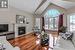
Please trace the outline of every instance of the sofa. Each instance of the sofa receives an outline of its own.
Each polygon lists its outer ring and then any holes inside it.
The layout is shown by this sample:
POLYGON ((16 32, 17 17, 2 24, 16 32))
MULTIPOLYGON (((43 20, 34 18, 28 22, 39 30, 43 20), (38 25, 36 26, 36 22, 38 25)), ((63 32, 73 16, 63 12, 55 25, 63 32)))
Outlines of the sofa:
POLYGON ((75 31, 73 34, 72 41, 64 39, 60 36, 60 38, 57 46, 54 46, 53 50, 75 50, 75 31))
POLYGON ((20 50, 20 48, 16 46, 17 47, 14 47, 7 41, 5 36, 0 36, 0 44, 3 44, 3 46, 5 49, 6 50, 20 50))
POLYGON ((72 42, 75 48, 75 32, 73 32, 72 42))

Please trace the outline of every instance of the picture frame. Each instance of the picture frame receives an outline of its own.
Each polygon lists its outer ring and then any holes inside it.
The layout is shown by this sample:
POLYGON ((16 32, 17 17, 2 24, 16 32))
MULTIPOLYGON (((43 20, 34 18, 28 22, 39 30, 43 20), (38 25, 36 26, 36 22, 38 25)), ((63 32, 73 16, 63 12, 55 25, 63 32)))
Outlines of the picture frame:
POLYGON ((9 4, 8 6, 8 0, 0 0, 0 8, 8 8, 9 4))
POLYGON ((16 23, 20 24, 24 24, 25 22, 25 16, 21 15, 16 15, 16 23))

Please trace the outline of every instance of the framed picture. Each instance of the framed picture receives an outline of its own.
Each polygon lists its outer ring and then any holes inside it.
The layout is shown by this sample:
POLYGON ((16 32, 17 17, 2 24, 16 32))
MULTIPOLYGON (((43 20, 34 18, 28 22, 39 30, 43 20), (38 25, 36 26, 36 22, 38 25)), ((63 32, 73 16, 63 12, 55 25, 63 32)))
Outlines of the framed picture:
POLYGON ((29 24, 29 18, 26 18, 26 24, 29 24))
POLYGON ((8 8, 8 0, 0 0, 0 8, 8 8))
POLYGON ((25 22, 25 16, 21 15, 16 15, 16 23, 20 24, 24 24, 25 22))

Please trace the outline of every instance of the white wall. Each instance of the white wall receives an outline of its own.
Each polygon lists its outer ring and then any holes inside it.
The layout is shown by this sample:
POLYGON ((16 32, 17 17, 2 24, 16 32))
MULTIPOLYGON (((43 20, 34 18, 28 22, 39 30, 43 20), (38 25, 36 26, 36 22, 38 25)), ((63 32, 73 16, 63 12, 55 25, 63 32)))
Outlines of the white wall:
POLYGON ((6 24, 4 23, 9 24, 9 31, 13 31, 13 24, 17 23, 16 22, 16 15, 22 15, 26 17, 27 18, 29 18, 28 22, 29 20, 29 24, 26 24, 26 32, 31 32, 32 30, 34 20, 33 19, 33 15, 29 13, 22 11, 12 7, 11 7, 7 9, 0 9, 0 24, 6 24))

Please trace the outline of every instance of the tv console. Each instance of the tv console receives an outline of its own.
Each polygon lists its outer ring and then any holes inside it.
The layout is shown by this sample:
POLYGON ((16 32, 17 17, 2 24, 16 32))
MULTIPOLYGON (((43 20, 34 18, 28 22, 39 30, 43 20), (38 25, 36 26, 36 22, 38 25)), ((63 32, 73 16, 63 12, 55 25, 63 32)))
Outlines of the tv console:
POLYGON ((15 33, 13 32, 2 32, 1 34, 0 32, 0 36, 6 36, 6 38, 7 40, 12 39, 16 38, 15 37, 15 33))

